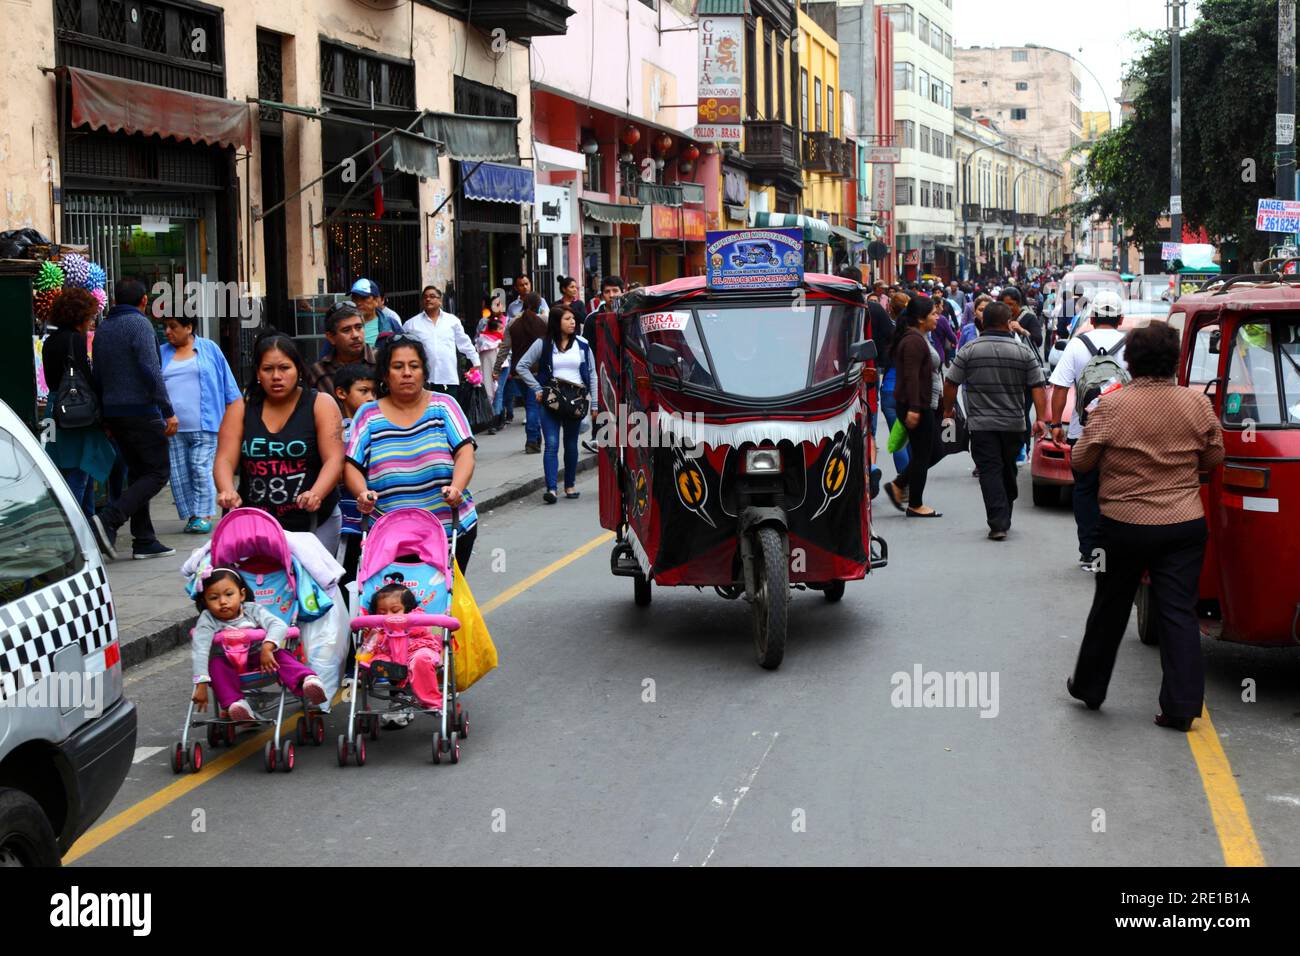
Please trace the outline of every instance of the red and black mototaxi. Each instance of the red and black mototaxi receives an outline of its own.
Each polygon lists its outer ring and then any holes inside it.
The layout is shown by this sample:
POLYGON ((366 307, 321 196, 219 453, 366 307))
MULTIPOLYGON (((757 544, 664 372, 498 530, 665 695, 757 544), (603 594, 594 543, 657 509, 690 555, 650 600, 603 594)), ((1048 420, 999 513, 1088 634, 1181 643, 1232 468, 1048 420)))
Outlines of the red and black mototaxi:
POLYGON ((795 289, 717 291, 698 276, 635 291, 622 298, 619 314, 602 315, 596 336, 601 418, 597 427, 601 524, 618 535, 610 561, 613 574, 633 578, 636 604, 649 606, 652 585, 711 587, 728 600, 744 597, 751 607, 757 659, 764 668, 777 668, 784 655, 791 587, 818 590, 831 602, 841 599, 846 584, 887 563, 887 544, 871 533, 869 402, 874 401, 875 345, 865 334, 864 289, 851 279, 809 273, 795 289))

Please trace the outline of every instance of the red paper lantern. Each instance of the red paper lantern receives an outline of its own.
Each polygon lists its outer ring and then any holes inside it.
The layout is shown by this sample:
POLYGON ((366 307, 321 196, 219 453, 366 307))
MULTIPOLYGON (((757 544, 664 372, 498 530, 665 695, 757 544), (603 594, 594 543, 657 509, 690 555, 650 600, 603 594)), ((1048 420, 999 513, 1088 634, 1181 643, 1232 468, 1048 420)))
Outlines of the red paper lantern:
POLYGON ((689 144, 682 150, 681 157, 682 159, 688 162, 692 162, 699 157, 700 153, 699 149, 693 144, 689 144))
POLYGON ((673 142, 671 136, 664 134, 657 139, 656 143, 658 150, 662 153, 666 153, 671 147, 673 142))
POLYGON ((629 147, 633 146, 639 141, 641 134, 639 130, 636 126, 629 124, 625 129, 621 138, 623 144, 629 147))

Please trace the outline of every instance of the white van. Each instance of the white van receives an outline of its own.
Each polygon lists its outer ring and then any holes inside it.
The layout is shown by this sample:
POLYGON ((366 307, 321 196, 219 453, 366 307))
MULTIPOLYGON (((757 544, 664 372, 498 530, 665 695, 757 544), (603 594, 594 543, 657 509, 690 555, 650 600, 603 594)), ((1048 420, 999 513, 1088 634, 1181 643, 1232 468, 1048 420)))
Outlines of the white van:
POLYGON ((124 698, 117 628, 107 573, 89 525, 60 474, 41 448, 41 443, 6 404, 0 403, 0 866, 59 865, 62 856, 108 807, 130 768, 135 748, 137 715, 133 704, 124 698))

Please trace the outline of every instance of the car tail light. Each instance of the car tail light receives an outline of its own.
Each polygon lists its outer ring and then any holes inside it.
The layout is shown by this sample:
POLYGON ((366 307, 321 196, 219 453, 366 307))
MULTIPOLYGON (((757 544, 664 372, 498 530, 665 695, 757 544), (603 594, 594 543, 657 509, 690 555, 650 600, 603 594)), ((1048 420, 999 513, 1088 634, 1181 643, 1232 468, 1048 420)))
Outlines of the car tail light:
POLYGON ((109 669, 120 664, 120 646, 118 642, 113 642, 106 646, 104 653, 105 655, 105 669, 109 669))
POLYGON ((1270 471, 1268 467, 1263 467, 1229 464, 1225 464, 1223 470, 1223 481, 1225 485, 1252 490, 1264 490, 1268 488, 1270 471))

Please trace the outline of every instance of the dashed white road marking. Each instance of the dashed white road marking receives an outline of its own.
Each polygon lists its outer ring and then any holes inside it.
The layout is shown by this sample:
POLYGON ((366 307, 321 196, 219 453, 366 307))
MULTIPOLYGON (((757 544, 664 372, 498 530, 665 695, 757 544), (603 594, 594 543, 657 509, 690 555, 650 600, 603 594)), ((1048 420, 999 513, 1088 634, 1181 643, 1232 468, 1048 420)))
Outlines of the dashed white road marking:
MULTIPOLYGON (((690 828, 674 856, 672 862, 679 862, 701 821, 709 814, 716 818, 724 809, 726 813, 714 837, 707 853, 699 865, 707 866, 717 849, 720 841, 735 815, 741 803, 751 790, 754 781, 778 739, 780 732, 773 732, 766 748, 757 763, 747 771, 741 782, 733 791, 729 802, 721 792, 713 796, 708 807, 698 816, 690 828)), ((760 733, 756 731, 752 736, 759 737, 760 733)))

